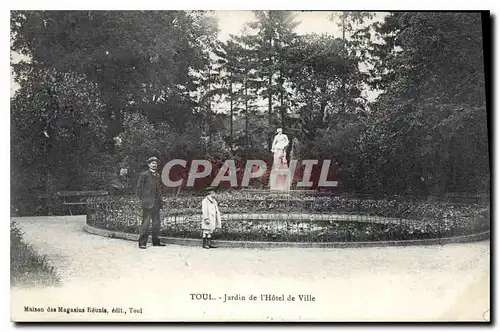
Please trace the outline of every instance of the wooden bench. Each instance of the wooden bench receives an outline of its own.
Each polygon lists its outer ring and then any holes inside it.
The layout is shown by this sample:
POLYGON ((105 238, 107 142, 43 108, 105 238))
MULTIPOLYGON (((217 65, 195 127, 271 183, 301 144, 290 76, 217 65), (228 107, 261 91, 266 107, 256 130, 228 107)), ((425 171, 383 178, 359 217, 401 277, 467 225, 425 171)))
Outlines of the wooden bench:
POLYGON ((70 214, 73 215, 71 208, 73 206, 83 206, 87 204, 85 200, 86 198, 96 196, 104 196, 108 195, 108 191, 59 191, 55 194, 63 200, 63 205, 68 206, 70 214))

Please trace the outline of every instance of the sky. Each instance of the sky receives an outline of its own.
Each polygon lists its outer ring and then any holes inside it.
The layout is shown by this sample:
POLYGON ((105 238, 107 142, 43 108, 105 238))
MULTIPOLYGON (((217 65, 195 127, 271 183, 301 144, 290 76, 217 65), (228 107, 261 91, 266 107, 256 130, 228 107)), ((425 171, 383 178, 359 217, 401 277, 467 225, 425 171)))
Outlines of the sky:
MULTIPOLYGON (((319 33, 327 33, 336 35, 340 32, 335 23, 329 20, 329 16, 333 13, 338 13, 340 12, 320 11, 304 11, 302 12, 296 12, 296 20, 301 23, 295 30, 296 34, 319 33)), ((215 14, 219 21, 219 29, 220 27, 219 39, 224 41, 228 40, 230 34, 241 34, 244 23, 255 20, 255 17, 252 11, 216 11, 215 14)))
MULTIPOLYGON (((339 15, 343 12, 327 11, 293 11, 296 15, 296 21, 301 23, 296 27, 295 32, 300 35, 312 33, 316 33, 320 34, 325 33, 340 37, 341 32, 336 21, 331 21, 329 18, 332 14, 339 15)), ((230 34, 240 34, 245 22, 254 21, 255 17, 252 11, 216 11, 215 15, 219 21, 219 29, 220 27, 219 39, 224 41, 228 40, 230 34)), ((381 20, 385 17, 386 13, 382 12, 375 12, 374 20, 381 20)))

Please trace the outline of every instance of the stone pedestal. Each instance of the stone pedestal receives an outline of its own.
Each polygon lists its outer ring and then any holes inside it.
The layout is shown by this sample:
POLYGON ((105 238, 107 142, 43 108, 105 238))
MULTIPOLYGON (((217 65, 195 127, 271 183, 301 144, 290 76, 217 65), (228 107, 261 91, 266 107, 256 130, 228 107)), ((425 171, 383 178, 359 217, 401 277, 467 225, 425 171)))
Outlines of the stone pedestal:
POLYGON ((290 169, 285 166, 285 167, 278 169, 272 169, 269 180, 270 190, 273 191, 289 191, 291 187, 293 176, 290 169))

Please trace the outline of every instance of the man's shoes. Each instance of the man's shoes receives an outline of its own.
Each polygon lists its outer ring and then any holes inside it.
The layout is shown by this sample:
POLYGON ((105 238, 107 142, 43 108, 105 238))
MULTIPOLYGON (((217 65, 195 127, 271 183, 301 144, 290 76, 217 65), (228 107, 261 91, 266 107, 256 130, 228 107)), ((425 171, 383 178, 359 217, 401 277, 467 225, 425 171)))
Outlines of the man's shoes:
POLYGON ((212 240, 210 239, 208 239, 207 243, 208 241, 208 247, 211 248, 218 248, 216 246, 212 245, 212 240))
POLYGON ((167 244, 159 243, 155 243, 157 244, 153 244, 153 246, 165 247, 166 245, 167 244))
POLYGON ((201 246, 205 249, 210 249, 209 245, 208 244, 208 240, 207 238, 203 238, 203 246, 201 246))
POLYGON ((139 248, 142 249, 146 249, 147 248, 146 245, 139 245, 139 248))

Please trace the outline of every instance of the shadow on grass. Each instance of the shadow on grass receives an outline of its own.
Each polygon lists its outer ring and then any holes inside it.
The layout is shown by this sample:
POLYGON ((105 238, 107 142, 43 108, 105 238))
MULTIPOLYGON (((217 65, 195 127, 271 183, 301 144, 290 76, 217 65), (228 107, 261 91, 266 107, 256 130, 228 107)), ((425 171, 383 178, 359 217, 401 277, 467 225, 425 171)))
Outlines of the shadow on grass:
POLYGON ((46 257, 38 254, 33 248, 33 247, 23 241, 23 235, 17 224, 11 220, 10 229, 10 249, 11 253, 10 260, 10 273, 11 287, 16 286, 26 287, 55 286, 60 286, 60 279, 53 268, 48 262, 46 257))

